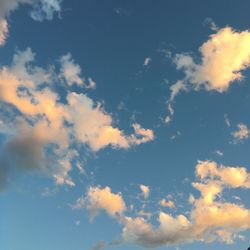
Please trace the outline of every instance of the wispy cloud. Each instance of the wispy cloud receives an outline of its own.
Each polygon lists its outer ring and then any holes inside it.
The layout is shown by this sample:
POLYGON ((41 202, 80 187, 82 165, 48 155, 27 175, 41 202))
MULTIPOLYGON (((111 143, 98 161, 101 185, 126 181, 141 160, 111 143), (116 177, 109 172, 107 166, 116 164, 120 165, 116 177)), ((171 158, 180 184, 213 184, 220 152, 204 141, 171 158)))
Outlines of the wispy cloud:
POLYGON ((19 7, 19 5, 24 4, 30 5, 32 8, 30 14, 33 19, 37 21, 50 20, 54 19, 53 18, 55 13, 60 13, 61 11, 61 6, 62 0, 1 0, 0 3, 0 45, 4 45, 5 42, 7 38, 9 32, 9 28, 8 19, 11 13, 19 7))

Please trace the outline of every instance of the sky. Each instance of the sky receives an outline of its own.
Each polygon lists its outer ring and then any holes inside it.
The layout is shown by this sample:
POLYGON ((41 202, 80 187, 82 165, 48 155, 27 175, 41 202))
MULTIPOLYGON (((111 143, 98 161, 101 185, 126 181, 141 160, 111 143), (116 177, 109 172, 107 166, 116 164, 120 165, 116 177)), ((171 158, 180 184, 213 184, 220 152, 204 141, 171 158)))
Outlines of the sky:
POLYGON ((0 0, 0 243, 0 250, 100 250, 107 249, 122 250, 153 249, 184 250, 246 250, 250 244, 250 152, 250 20, 249 16, 250 2, 245 0, 198 1, 134 0, 0 0))

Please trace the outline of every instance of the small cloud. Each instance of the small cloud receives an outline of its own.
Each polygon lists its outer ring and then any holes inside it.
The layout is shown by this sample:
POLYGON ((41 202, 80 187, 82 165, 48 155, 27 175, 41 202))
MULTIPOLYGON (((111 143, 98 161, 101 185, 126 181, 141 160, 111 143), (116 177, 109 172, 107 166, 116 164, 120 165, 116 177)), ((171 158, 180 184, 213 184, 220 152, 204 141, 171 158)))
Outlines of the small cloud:
POLYGON ((214 155, 215 153, 216 155, 221 157, 225 155, 224 154, 222 151, 218 150, 214 151, 214 155))
POLYGON ((227 127, 231 127, 231 123, 227 114, 225 114, 224 117, 225 122, 227 126, 227 127))
POLYGON ((107 243, 104 241, 100 241, 94 245, 91 249, 92 250, 102 250, 106 248, 107 247, 107 243))
POLYGON ((145 58, 143 66, 145 67, 149 65, 151 62, 152 61, 150 57, 146 57, 148 58, 145 58))
POLYGON ((149 187, 145 185, 141 184, 140 187, 140 188, 142 192, 143 197, 146 199, 149 197, 150 191, 149 187))
POLYGON ((79 210, 85 208, 85 201, 84 197, 79 197, 81 198, 78 198, 74 204, 70 205, 70 207, 74 210, 79 210))
POLYGON ((175 204, 174 201, 170 200, 167 201, 166 199, 161 199, 163 200, 160 200, 159 204, 163 207, 175 208, 175 204))
POLYGON ((219 28, 212 18, 206 18, 204 21, 204 25, 208 26, 212 31, 218 31, 219 29, 219 28))
POLYGON ((178 137, 181 136, 181 132, 179 131, 178 131, 173 135, 172 135, 170 139, 173 141, 174 140, 178 137))
POLYGON ((237 130, 233 132, 232 131, 232 135, 234 138, 234 143, 240 143, 247 139, 248 139, 249 135, 249 131, 247 126, 244 124, 241 123, 237 125, 238 129, 239 130, 237 130))

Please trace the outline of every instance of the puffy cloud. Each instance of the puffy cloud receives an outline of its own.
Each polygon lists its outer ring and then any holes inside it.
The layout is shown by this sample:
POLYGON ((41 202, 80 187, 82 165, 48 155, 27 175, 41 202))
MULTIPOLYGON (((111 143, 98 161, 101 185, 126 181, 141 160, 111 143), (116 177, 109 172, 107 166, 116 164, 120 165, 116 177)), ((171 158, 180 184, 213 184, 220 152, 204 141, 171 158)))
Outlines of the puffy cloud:
POLYGON ((154 140, 154 132, 150 129, 146 129, 142 128, 140 124, 136 123, 134 124, 132 124, 132 126, 134 129, 134 134, 131 135, 128 139, 129 143, 133 145, 137 145, 148 142, 154 140))
POLYGON ((234 141, 235 143, 240 142, 241 142, 246 139, 248 139, 249 135, 249 131, 247 126, 244 124, 241 123, 237 125, 238 129, 237 131, 232 132, 232 136, 233 136, 235 140, 234 141))
POLYGON ((164 207, 175 208, 175 204, 174 201, 171 200, 161 199, 159 203, 162 207, 164 207))
POLYGON ((149 196, 150 192, 150 188, 147 186, 142 184, 141 183, 140 188, 142 192, 142 194, 146 200, 149 196))
POLYGON ((218 166, 217 162, 211 161, 199 161, 196 167, 196 173, 199 178, 203 180, 208 178, 212 179, 216 178, 220 185, 222 184, 227 185, 233 188, 250 188, 250 174, 248 173, 246 168, 242 167, 238 167, 222 166, 224 165, 218 166))
POLYGON ((175 59, 177 69, 184 69, 186 80, 193 84, 195 88, 199 88, 203 84, 207 90, 215 90, 221 92, 226 91, 230 85, 236 80, 240 80, 243 78, 242 71, 250 66, 250 49, 249 45, 250 39, 250 33, 248 30, 240 32, 235 31, 230 27, 220 29, 217 33, 210 36, 209 40, 202 45, 199 50, 201 54, 201 64, 196 64, 191 56, 187 54, 178 54, 175 59))
MULTIPOLYGON (((66 101, 62 101, 60 95, 53 90, 53 84, 55 80, 59 78, 61 73, 58 74, 50 69, 44 69, 33 65, 35 54, 29 49, 14 55, 12 66, 3 66, 0 70, 0 101, 3 103, 1 128, 1 132, 6 138, 3 147, 1 165, 1 172, 7 173, 4 169, 39 170, 54 178, 57 184, 67 184, 73 187, 74 183, 69 176, 72 166, 72 161, 75 160, 77 166, 78 153, 75 149, 75 145, 82 145, 95 152, 109 145, 116 148, 126 148, 153 140, 153 131, 143 128, 138 124, 133 124, 135 132, 131 135, 126 135, 120 129, 113 127, 113 121, 111 115, 105 112, 101 104, 96 103, 85 94, 80 94, 73 92, 67 92, 66 101)), ((67 66, 64 65, 65 71, 67 66)))
POLYGON ((96 85, 96 83, 91 79, 93 78, 88 78, 87 80, 81 77, 82 70, 81 69, 79 65, 75 63, 70 53, 68 53, 60 58, 61 67, 61 71, 60 76, 69 86, 73 86, 71 85, 75 84, 79 86, 84 86, 85 88, 94 89, 96 85))
POLYGON ((231 243, 237 238, 242 238, 240 232, 250 228, 250 210, 241 205, 223 201, 222 195, 223 189, 236 188, 250 188, 249 181, 249 174, 245 168, 241 167, 234 167, 220 166, 216 163, 211 161, 199 161, 196 167, 196 174, 199 181, 192 184, 202 195, 197 199, 191 194, 191 200, 192 207, 191 211, 184 213, 190 215, 187 217, 183 214, 175 216, 166 213, 160 212, 158 218, 158 226, 156 227, 142 217, 126 217, 124 221, 124 226, 122 235, 125 242, 135 243, 147 247, 155 247, 165 245, 183 243, 187 243, 195 241, 200 241, 211 242, 216 240, 231 243))
POLYGON ((166 119, 166 123, 170 122, 173 116, 174 112, 172 104, 176 96, 183 90, 199 90, 202 86, 208 91, 216 91, 221 93, 226 91, 230 86, 232 84, 237 81, 241 80, 245 77, 242 72, 250 66, 250 33, 248 30, 242 31, 237 31, 230 27, 218 29, 214 27, 215 33, 211 35, 207 41, 202 44, 199 50, 201 56, 198 62, 189 54, 185 53, 177 54, 174 59, 177 70, 182 70, 184 73, 184 79, 174 84, 170 87, 170 97, 168 103, 168 110, 170 114, 166 119))
POLYGON ((176 217, 170 215, 162 212, 161 211, 158 218, 159 228, 155 228, 149 223, 140 217, 132 218, 127 218, 125 226, 123 230, 123 239, 127 242, 133 242, 141 245, 147 247, 156 247, 162 245, 168 244, 172 244, 180 242, 180 238, 183 242, 188 236, 188 231, 190 227, 190 223, 184 215, 180 215, 176 217))
POLYGON ((60 61, 62 66, 61 71, 61 75, 65 80, 67 84, 71 85, 76 84, 80 86, 84 84, 84 80, 80 77, 81 71, 81 70, 80 66, 73 61, 71 54, 66 54, 60 58, 60 61))
POLYGON ((86 205, 90 213, 92 219, 98 214, 100 210, 103 210, 107 212, 110 216, 114 217, 121 216, 124 212, 126 210, 126 206, 121 194, 120 193, 114 194, 116 193, 112 193, 111 189, 108 187, 103 188, 97 187, 90 187, 87 193, 87 205, 86 205))
POLYGON ((62 0, 0 0, 0 45, 4 44, 8 35, 9 31, 8 19, 11 12, 15 10, 22 4, 26 4, 31 5, 33 9, 31 10, 30 14, 33 19, 37 21, 41 21, 45 19, 49 20, 53 20, 54 13, 60 13, 61 9, 61 4, 62 0))

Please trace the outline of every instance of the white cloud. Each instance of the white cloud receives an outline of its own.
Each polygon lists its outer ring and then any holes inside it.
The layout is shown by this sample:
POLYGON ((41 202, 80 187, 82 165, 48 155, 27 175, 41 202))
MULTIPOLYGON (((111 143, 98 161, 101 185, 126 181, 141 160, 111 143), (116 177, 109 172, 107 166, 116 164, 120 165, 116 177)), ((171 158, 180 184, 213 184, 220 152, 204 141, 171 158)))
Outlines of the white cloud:
POLYGON ((247 126, 244 124, 241 123, 237 125, 238 129, 237 131, 232 132, 232 136, 233 136, 235 140, 234 141, 235 143, 242 142, 244 140, 248 139, 249 135, 249 131, 247 126))
POLYGON ((204 22, 204 24, 209 26, 209 28, 213 31, 218 31, 219 29, 219 28, 212 18, 206 18, 204 22))
POLYGON ((12 65, 0 67, 0 99, 8 109, 8 115, 3 116, 1 125, 2 131, 7 137, 6 143, 3 147, 2 158, 0 165, 3 172, 3 165, 8 166, 7 168, 17 168, 25 170, 39 170, 54 178, 57 184, 67 184, 73 187, 74 183, 69 176, 72 166, 71 162, 78 159, 78 152, 74 149, 77 144, 86 146, 92 151, 96 152, 104 147, 111 146, 117 148, 128 148, 132 146, 147 142, 154 139, 154 135, 152 130, 142 128, 139 124, 134 124, 133 127, 135 132, 131 135, 125 135, 123 131, 113 126, 113 121, 111 115, 107 113, 101 105, 95 102, 85 94, 80 94, 73 92, 68 92, 66 98, 66 102, 61 102, 60 95, 51 88, 53 80, 58 79, 57 72, 34 66, 33 63, 35 56, 32 50, 28 49, 14 55, 12 65))
POLYGON ((148 66, 150 64, 151 60, 151 58, 150 57, 146 57, 144 61, 143 67, 144 66, 148 66))
POLYGON ((219 156, 221 157, 225 155, 224 154, 221 150, 216 150, 214 153, 219 156))
POLYGON ((80 77, 81 73, 81 69, 79 65, 77 63, 76 65, 73 59, 72 60, 72 55, 68 53, 60 58, 61 68, 61 77, 65 79, 66 83, 70 86, 74 84, 75 84, 80 86, 84 84, 84 79, 80 77))
POLYGON ((55 13, 60 13, 61 11, 61 4, 62 0, 38 0, 34 1, 33 2, 33 9, 30 14, 33 19, 37 21, 50 20, 52 20, 54 16, 55 13))
POLYGON ((171 86, 170 89, 171 94, 168 103, 168 109, 170 114, 166 119, 166 123, 169 123, 172 119, 174 112, 172 104, 175 98, 181 90, 199 90, 202 88, 208 91, 216 91, 221 93, 227 91, 232 84, 243 79, 244 78, 243 71, 250 66, 250 33, 248 30, 242 31, 237 31, 229 27, 218 29, 214 27, 213 29, 215 33, 211 35, 207 41, 202 44, 199 50, 201 56, 199 62, 195 61, 194 57, 186 53, 177 54, 174 59, 177 70, 183 71, 184 75, 184 79, 171 86))
POLYGON ((61 67, 60 72, 60 76, 59 74, 60 79, 68 85, 71 86, 75 84, 79 86, 82 86, 88 89, 93 89, 97 86, 96 85, 95 81, 91 78, 86 79, 81 76, 82 72, 81 67, 77 64, 74 61, 71 54, 69 53, 60 58, 61 67))
POLYGON ((175 204, 174 201, 171 200, 161 199, 159 203, 162 207, 164 207, 175 208, 175 204))
POLYGON ((91 219, 92 219, 98 214, 100 210, 104 210, 105 211, 112 217, 118 217, 122 215, 126 209, 126 206, 122 196, 120 193, 114 194, 116 193, 112 193, 112 190, 108 187, 103 188, 97 187, 90 187, 87 193, 87 198, 86 196, 87 203, 87 207, 90 213, 91 219))
POLYGON ((174 244, 185 243, 189 243, 195 241, 201 241, 205 242, 220 241, 228 243, 232 243, 236 239, 242 239, 240 232, 250 228, 250 211, 242 205, 226 202, 222 196, 224 189, 237 188, 250 188, 250 175, 245 168, 239 167, 219 166, 217 163, 209 161, 199 161, 196 167, 196 174, 200 181, 192 184, 201 194, 199 198, 195 198, 192 194, 189 200, 193 207, 191 211, 184 212, 190 216, 188 217, 182 214, 175 216, 166 213, 160 212, 158 218, 158 227, 156 227, 141 217, 126 217, 124 221, 123 238, 125 242, 135 243, 147 247, 155 247, 174 244))
POLYGON ((201 56, 201 64, 196 64, 191 56, 187 54, 177 54, 175 58, 177 69, 182 69, 185 74, 185 80, 191 83, 195 89, 199 89, 203 85, 208 90, 215 90, 219 92, 226 91, 231 84, 237 80, 241 80, 243 78, 242 71, 250 66, 250 49, 249 45, 250 41, 250 33, 248 30, 240 32, 235 31, 230 27, 220 29, 217 33, 210 36, 209 40, 202 45, 199 49, 201 56))
POLYGON ((227 126, 227 127, 231 127, 231 123, 229 119, 227 114, 225 114, 224 117, 225 122, 227 126))
POLYGON ((144 198, 147 199, 149 196, 150 192, 150 188, 147 186, 142 184, 139 186, 141 191, 144 198))
POLYGON ((9 32, 9 28, 8 19, 11 13, 19 7, 19 5, 24 4, 30 5, 33 8, 30 13, 32 18, 37 21, 48 20, 52 20, 55 13, 60 13, 61 9, 61 4, 62 0, 1 0, 0 3, 0 45, 4 45, 7 38, 9 32))

